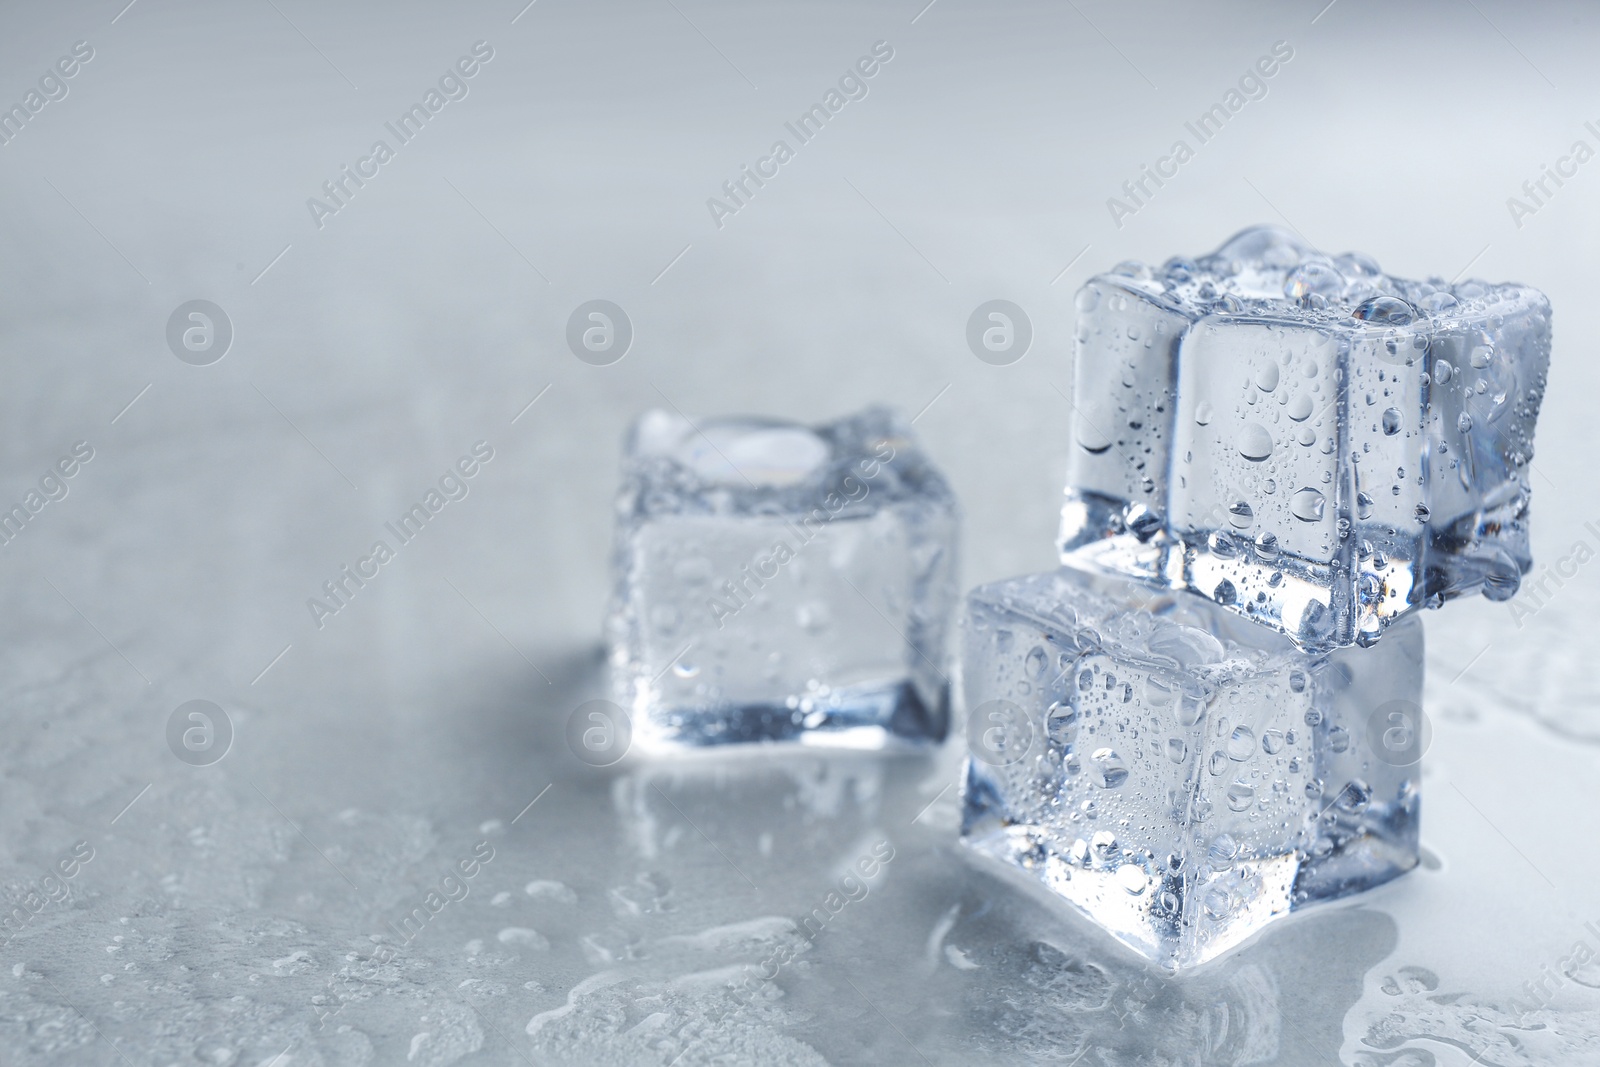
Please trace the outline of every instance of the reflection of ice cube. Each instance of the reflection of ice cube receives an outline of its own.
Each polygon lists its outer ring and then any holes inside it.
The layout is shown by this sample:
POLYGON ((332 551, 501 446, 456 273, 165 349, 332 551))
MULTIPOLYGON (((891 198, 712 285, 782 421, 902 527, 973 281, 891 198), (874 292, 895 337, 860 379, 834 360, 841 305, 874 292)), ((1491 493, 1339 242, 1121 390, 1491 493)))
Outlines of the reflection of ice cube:
POLYGON ((1416 618, 1400 621, 1377 646, 1306 654, 1283 636, 1188 593, 1162 591, 1120 576, 1069 567, 980 587, 970 595, 965 615, 963 673, 968 714, 985 715, 996 706, 1014 708, 1008 744, 975 746, 965 777, 962 840, 1043 884, 1145 957, 1176 969, 1213 958, 1288 912, 1385 882, 1416 864, 1422 629, 1416 618), (1411 738, 1393 733, 1394 713, 1409 715, 1411 738))
POLYGON ((1248 230, 1200 261, 1175 259, 1159 270, 1131 263, 1091 280, 1080 293, 1073 445, 1061 548, 1081 562, 1194 592, 1284 632, 1309 649, 1372 641, 1405 612, 1478 590, 1498 600, 1511 596, 1530 564, 1527 519, 1532 438, 1549 360, 1550 308, 1543 295, 1524 286, 1406 281, 1385 276, 1365 256, 1323 256, 1280 230, 1248 230))
POLYGON ((816 427, 749 418, 707 420, 697 425, 671 412, 651 411, 636 422, 625 453, 614 559, 615 586, 607 630, 617 699, 633 715, 634 741, 647 747, 785 740, 859 748, 942 739, 946 728, 945 630, 955 597, 956 508, 947 483, 918 450, 907 426, 883 409, 816 427))

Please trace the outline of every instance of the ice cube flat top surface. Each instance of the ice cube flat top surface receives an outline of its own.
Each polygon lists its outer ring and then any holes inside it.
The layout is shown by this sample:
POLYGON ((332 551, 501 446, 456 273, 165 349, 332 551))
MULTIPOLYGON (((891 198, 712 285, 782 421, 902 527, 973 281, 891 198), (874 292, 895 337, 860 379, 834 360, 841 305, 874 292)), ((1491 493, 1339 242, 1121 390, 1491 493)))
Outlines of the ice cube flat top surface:
POLYGON ((917 449, 907 428, 886 409, 873 409, 815 427, 744 416, 691 421, 677 413, 649 412, 636 422, 625 451, 614 559, 616 578, 608 629, 616 697, 635 719, 636 737, 645 746, 680 748, 773 740, 863 748, 941 739, 947 728, 946 634, 957 591, 954 576, 956 510, 948 485, 917 449))
POLYGON ((1129 263, 1090 280, 1079 293, 1073 440, 1060 544, 1080 561, 1202 595, 1317 649, 1373 640, 1406 612, 1478 590, 1498 600, 1511 596, 1531 562, 1527 524, 1532 439, 1550 356, 1550 309, 1542 294, 1523 285, 1393 279, 1361 255, 1326 256, 1281 229, 1246 231, 1199 260, 1175 258, 1159 269, 1129 263))
POLYGON ((1136 952, 1167 967, 1183 968, 1211 960, 1293 911, 1356 892, 1395 877, 1417 863, 1417 740, 1371 727, 1394 713, 1420 723, 1422 640, 1420 620, 1408 618, 1379 646, 1308 655, 1282 635, 1188 593, 1155 591, 1132 579, 1065 568, 984 586, 970 594, 963 622, 963 674, 972 752, 965 781, 963 838, 968 845, 1066 902, 1136 952))

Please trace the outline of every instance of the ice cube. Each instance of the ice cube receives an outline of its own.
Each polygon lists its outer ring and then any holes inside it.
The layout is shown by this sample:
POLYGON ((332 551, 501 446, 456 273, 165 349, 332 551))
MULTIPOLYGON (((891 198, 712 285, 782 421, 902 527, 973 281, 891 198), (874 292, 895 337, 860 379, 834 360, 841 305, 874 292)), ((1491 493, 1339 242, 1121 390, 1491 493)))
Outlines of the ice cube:
POLYGON ((694 423, 678 414, 656 410, 639 417, 626 444, 614 547, 614 592, 607 625, 615 698, 630 713, 635 746, 697 747, 761 740, 862 748, 942 740, 947 730, 946 633, 955 602, 956 504, 944 479, 918 450, 907 425, 885 409, 876 408, 816 428, 760 418, 717 418, 694 423))
POLYGON ((1420 708, 1424 637, 1418 616, 1400 620, 1378 644, 1307 653, 1280 634, 1192 594, 1086 568, 1069 567, 983 586, 969 594, 963 622, 963 686, 971 750, 964 781, 962 840, 1054 894, 1141 955, 1173 970, 1211 960, 1292 911, 1354 893, 1394 878, 1417 864, 1419 759, 1427 735, 1420 708))
POLYGON ((1550 307, 1543 294, 1522 285, 1395 280, 1361 255, 1323 256, 1287 232, 1265 227, 1245 231, 1200 261, 1173 259, 1159 270, 1128 263, 1090 280, 1079 293, 1073 439, 1060 543, 1063 556, 1201 595, 1284 632, 1308 649, 1374 641, 1407 611, 1479 590, 1494 599, 1508 599, 1531 564, 1528 536, 1529 463, 1550 353, 1550 307))

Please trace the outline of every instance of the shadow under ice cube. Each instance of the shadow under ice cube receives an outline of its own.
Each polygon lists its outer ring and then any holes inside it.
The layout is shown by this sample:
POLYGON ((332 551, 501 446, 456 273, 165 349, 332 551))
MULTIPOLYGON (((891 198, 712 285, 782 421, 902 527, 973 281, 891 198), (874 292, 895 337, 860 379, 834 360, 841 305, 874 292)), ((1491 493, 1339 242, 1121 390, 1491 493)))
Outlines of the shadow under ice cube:
POLYGON ((1285 637, 1194 595, 1071 566, 980 587, 968 596, 963 628, 963 686, 974 750, 965 767, 962 840, 1050 891, 1144 957, 1174 970, 1210 960, 1293 911, 1377 886, 1417 864, 1423 632, 1416 616, 1398 622, 1381 643, 1310 655, 1285 637))
POLYGON ((614 550, 615 587, 607 625, 615 697, 632 717, 634 743, 645 747, 695 747, 764 740, 861 748, 942 740, 948 728, 948 688, 944 667, 947 626, 955 603, 956 505, 945 480, 918 451, 907 426, 885 409, 874 409, 816 428, 757 418, 720 418, 693 424, 678 414, 652 410, 637 421, 626 444, 614 550))
POLYGON ((1322 255, 1283 230, 1247 230, 1201 260, 1174 259, 1158 270, 1130 263, 1090 280, 1078 294, 1074 432, 1061 535, 1063 556, 1201 595, 1316 648, 1373 641, 1406 612, 1474 591, 1507 600, 1531 565, 1527 523, 1532 439, 1550 356, 1550 306, 1541 292, 1517 284, 1396 280, 1363 255, 1322 255))

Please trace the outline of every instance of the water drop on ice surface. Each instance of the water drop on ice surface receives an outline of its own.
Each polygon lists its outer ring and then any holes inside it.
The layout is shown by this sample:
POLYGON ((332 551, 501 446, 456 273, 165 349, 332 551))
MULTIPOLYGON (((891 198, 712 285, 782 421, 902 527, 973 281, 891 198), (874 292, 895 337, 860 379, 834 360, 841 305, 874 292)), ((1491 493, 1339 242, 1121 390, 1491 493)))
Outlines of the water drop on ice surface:
POLYGON ((1483 369, 1488 367, 1494 353, 1492 346, 1488 345, 1479 345, 1472 349, 1469 356, 1469 362, 1474 369, 1483 369))
POLYGON ((1283 295, 1291 300, 1300 301, 1309 296, 1319 296, 1325 298, 1337 297, 1345 288, 1345 279, 1336 268, 1322 263, 1313 261, 1301 264, 1287 275, 1283 288, 1283 295))
POLYGON ((1144 871, 1134 864, 1125 864, 1117 870, 1116 877, 1119 884, 1129 895, 1137 895, 1144 892, 1148 886, 1149 880, 1144 871))
POLYGON ((1204 895, 1203 902, 1204 910, 1207 916, 1214 920, 1220 920, 1228 914, 1231 906, 1229 896, 1226 890, 1219 888, 1213 888, 1204 895))
POLYGON ((1090 284, 1079 290, 1076 299, 1076 307, 1079 312, 1091 312, 1098 306, 1100 295, 1099 288, 1090 284))
POLYGON ((1227 757, 1234 761, 1241 762, 1247 760, 1254 754, 1256 740, 1253 730, 1248 726, 1242 724, 1234 728, 1226 744, 1227 757))
POLYGON ((1099 420, 1091 420, 1080 415, 1075 424, 1075 436, 1078 444, 1087 452, 1098 455, 1104 453, 1111 447, 1112 438, 1097 428, 1099 420))
POLYGON ((1254 380, 1258 388, 1265 392, 1271 392, 1276 389, 1280 379, 1280 368, 1276 362, 1269 359, 1258 368, 1254 380))
POLYGON ((1127 767, 1121 756, 1112 748, 1101 748, 1094 751, 1090 757, 1097 773, 1096 783, 1107 789, 1117 788, 1125 782, 1129 774, 1127 767))
POLYGON ((1359 320, 1389 325, 1407 325, 1415 321, 1417 316, 1415 308, 1404 300, 1390 296, 1376 296, 1362 302, 1352 312, 1352 316, 1359 320))
POLYGON ((1431 509, 1425 504, 1418 503, 1414 509, 1414 518, 1420 523, 1427 523, 1431 518, 1431 509))
POLYGON ((1241 530, 1249 528, 1254 523, 1254 512, 1248 502, 1240 500, 1232 504, 1229 508, 1229 521, 1232 526, 1241 530))
POLYGON ((1244 781, 1236 781, 1228 787, 1226 795, 1228 805, 1231 811, 1238 813, 1245 811, 1255 799, 1255 788, 1244 781))
POLYGON ((1370 496, 1364 492, 1358 492, 1356 497, 1357 513, 1358 518, 1365 520, 1370 517, 1374 504, 1374 502, 1370 496))
POLYGON ((1329 729, 1328 737, 1330 749, 1336 753, 1342 753, 1348 750, 1350 742, 1349 732, 1341 726, 1334 726, 1329 729))
POLYGON ((1324 496, 1318 489, 1304 486, 1291 497, 1290 506, 1291 513, 1298 519, 1309 522, 1317 522, 1323 518, 1326 501, 1324 496))
POLYGON ((1169 738, 1166 743, 1166 750, 1169 760, 1175 764, 1181 764, 1186 760, 1188 753, 1188 747, 1185 741, 1179 738, 1169 738))
POLYGON ((1239 851, 1238 844, 1231 835, 1225 833, 1220 835, 1211 842, 1207 852, 1207 861, 1214 871, 1224 871, 1230 869, 1239 851))
POLYGON ((1229 579, 1222 579, 1213 590, 1212 599, 1224 606, 1229 606, 1235 603, 1237 599, 1237 589, 1229 579))
POLYGON ((1350 814, 1358 814, 1366 809, 1370 803, 1373 791, 1370 786, 1358 777, 1348 782, 1337 798, 1337 806, 1342 810, 1350 814))
POLYGON ((1402 414, 1397 408, 1391 407, 1383 412, 1381 423, 1384 434, 1388 436, 1392 436, 1398 433, 1402 425, 1402 414))
POLYGON ((1051 705, 1046 714, 1046 729, 1051 742, 1062 748, 1066 748, 1073 744, 1078 734, 1079 716, 1077 708, 1069 703, 1058 702, 1051 705))
POLYGON ((1213 415, 1213 410, 1211 404, 1206 401, 1202 401, 1196 406, 1194 416, 1197 424, 1203 426, 1207 425, 1212 421, 1213 415))
POLYGON ((1466 412, 1462 412, 1458 415, 1457 424, 1458 430, 1462 433, 1467 433, 1471 431, 1473 427, 1473 420, 1470 414, 1466 412))
POLYGON ((1048 666, 1048 656, 1042 647, 1035 647, 1028 654, 1025 661, 1025 667, 1030 676, 1035 679, 1041 678, 1048 666))
POLYGON ((1238 432, 1235 439, 1235 445, 1240 454, 1246 459, 1252 462, 1262 462, 1272 455, 1273 447, 1272 437, 1269 431, 1258 423, 1251 422, 1243 425, 1238 432))
POLYGON ((1451 377, 1453 369, 1451 364, 1446 359, 1438 359, 1435 364, 1433 374, 1433 382, 1438 385, 1443 385, 1448 383, 1451 377))
POLYGON ((1308 393, 1300 393, 1287 403, 1286 413, 1290 419, 1297 422, 1302 422, 1311 416, 1313 409, 1313 401, 1308 393))

